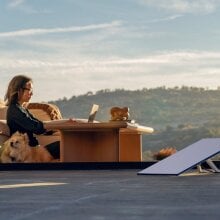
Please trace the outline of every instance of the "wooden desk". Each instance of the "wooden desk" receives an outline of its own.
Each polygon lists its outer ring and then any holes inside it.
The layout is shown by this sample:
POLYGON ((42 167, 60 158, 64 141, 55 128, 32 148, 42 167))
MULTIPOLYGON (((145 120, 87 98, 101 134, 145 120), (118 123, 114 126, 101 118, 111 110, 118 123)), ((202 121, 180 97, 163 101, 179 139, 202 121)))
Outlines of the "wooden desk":
POLYGON ((89 123, 83 123, 70 121, 66 120, 67 121, 54 121, 46 123, 45 126, 47 129, 58 130, 60 131, 61 139, 60 147, 61 159, 60 157, 61 162, 111 162, 134 161, 141 161, 142 157, 142 147, 141 132, 137 131, 132 131, 131 129, 127 129, 129 123, 125 122, 111 122, 89 123))

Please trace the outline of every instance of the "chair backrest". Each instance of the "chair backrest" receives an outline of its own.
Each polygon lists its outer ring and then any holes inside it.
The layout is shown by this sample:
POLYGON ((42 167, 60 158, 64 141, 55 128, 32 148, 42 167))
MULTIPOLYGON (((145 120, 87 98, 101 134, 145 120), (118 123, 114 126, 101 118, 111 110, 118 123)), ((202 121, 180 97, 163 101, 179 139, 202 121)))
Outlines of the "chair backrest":
POLYGON ((62 117, 61 113, 59 109, 56 105, 45 103, 29 103, 27 106, 28 110, 33 114, 33 116, 42 121, 54 120, 58 120, 63 118, 62 117))

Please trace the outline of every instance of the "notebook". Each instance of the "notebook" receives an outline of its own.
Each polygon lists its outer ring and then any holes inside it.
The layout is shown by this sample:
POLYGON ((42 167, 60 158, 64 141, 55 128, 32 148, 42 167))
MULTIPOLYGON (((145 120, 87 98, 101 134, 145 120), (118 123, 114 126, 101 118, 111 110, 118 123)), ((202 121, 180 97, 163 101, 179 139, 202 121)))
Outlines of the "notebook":
POLYGON ((95 117, 97 112, 99 109, 99 105, 95 104, 93 104, 93 105, 90 112, 88 120, 88 122, 94 122, 95 117))

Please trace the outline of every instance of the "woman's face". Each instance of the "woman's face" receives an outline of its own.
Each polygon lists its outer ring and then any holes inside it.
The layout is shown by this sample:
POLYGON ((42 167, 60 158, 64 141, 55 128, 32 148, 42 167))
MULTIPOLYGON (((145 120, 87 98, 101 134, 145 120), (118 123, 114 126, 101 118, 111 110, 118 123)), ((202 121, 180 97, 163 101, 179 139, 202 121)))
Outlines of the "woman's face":
POLYGON ((19 94, 19 100, 18 100, 20 104, 23 104, 25 102, 29 102, 29 101, 31 98, 33 94, 33 84, 30 80, 29 82, 27 82, 23 88, 21 90, 19 94))

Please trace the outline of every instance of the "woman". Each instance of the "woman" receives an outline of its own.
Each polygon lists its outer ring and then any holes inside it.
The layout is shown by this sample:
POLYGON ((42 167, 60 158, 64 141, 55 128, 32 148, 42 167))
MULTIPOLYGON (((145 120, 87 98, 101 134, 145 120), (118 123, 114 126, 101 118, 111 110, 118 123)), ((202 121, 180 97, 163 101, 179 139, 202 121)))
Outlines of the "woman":
MULTIPOLYGON (((33 94, 33 83, 32 79, 26 76, 22 75, 18 75, 13 77, 8 86, 8 88, 5 96, 5 100, 8 107, 7 114, 7 123, 10 129, 10 133, 11 135, 17 131, 23 133, 27 133, 29 140, 29 145, 32 147, 38 147, 39 143, 34 134, 43 134, 48 135, 52 133, 51 131, 46 131, 43 123, 36 118, 24 107, 25 103, 29 102, 33 94)), ((60 151, 59 142, 55 142, 44 147, 51 153, 51 154, 55 159, 59 159, 60 155, 60 151)))

